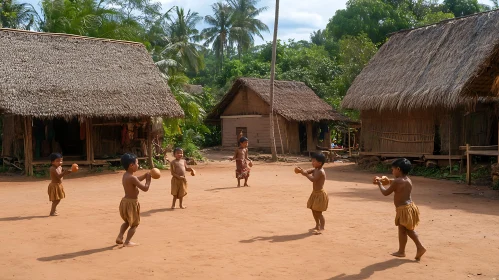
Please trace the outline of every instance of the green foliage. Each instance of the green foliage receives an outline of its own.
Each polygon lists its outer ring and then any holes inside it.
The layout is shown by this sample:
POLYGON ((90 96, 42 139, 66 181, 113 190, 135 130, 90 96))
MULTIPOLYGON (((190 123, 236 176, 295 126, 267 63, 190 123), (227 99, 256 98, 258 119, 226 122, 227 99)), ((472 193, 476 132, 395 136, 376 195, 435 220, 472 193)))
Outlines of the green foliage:
POLYGON ((39 16, 32 5, 27 3, 17 3, 17 1, 7 0, 0 0, 0 28, 5 28, 22 29, 29 30, 33 28, 37 25, 40 20, 39 16))
POLYGON ((443 2, 446 8, 451 12, 457 17, 465 16, 468 15, 476 13, 480 11, 480 5, 479 5, 477 0, 444 0, 443 2))

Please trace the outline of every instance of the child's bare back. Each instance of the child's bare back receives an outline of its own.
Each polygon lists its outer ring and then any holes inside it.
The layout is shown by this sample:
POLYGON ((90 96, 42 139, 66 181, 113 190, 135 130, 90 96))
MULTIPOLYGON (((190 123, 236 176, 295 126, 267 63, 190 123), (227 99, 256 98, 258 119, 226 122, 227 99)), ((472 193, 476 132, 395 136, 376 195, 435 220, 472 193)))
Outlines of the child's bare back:
POLYGON ((125 198, 133 199, 137 199, 138 197, 139 191, 137 186, 141 184, 138 178, 128 172, 123 173, 122 182, 125 194, 125 198))
POLYGON ((393 180, 391 184, 393 186, 394 190, 393 189, 394 195, 394 203, 396 207, 397 207, 410 204, 412 201, 411 197, 412 187, 412 182, 410 178, 406 177, 401 177, 393 180))

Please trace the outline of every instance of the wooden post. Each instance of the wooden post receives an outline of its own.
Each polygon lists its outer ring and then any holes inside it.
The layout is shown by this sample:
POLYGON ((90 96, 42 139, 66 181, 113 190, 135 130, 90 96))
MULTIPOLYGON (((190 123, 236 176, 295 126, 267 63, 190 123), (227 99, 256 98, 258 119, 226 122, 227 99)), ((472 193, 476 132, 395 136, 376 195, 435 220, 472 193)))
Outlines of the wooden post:
POLYGON ((349 125, 348 127, 348 143, 349 157, 353 156, 352 155, 351 150, 351 130, 349 125))
POLYGON ((93 141, 93 137, 92 120, 91 118, 87 118, 85 121, 86 129, 86 156, 90 166, 91 166, 94 160, 93 141))
POLYGON ((470 151, 469 144, 466 144, 466 165, 467 163, 466 170, 466 181, 468 185, 471 185, 471 157, 469 153, 470 151))
POLYGON ((451 151, 451 132, 452 118, 450 114, 449 117, 449 132, 448 136, 449 142, 448 140, 449 157, 449 174, 452 174, 452 168, 451 151))
POLYGON ((32 135, 32 117, 26 116, 28 117, 24 117, 24 157, 25 173, 28 177, 33 175, 33 164, 32 166, 33 158, 33 146, 32 135))
POLYGON ((150 168, 152 168, 154 167, 152 157, 153 157, 152 140, 152 125, 151 118, 149 118, 147 125, 147 149, 148 157, 147 162, 150 168))

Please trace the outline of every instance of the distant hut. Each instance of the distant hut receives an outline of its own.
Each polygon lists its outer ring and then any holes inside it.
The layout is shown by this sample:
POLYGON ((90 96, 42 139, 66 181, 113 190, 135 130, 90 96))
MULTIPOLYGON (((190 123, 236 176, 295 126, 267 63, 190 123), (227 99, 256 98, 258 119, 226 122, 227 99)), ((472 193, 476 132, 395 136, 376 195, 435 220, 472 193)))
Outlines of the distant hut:
MULTIPOLYGON (((361 143, 361 154, 388 157, 409 157, 442 160, 461 159, 463 153, 459 148, 467 144, 474 146, 492 146, 498 144, 496 100, 489 97, 497 97, 499 76, 499 11, 493 11, 449 20, 432 25, 410 30, 401 31, 393 34, 354 81, 342 103, 342 107, 360 110, 362 126, 361 143)), ((497 155, 496 149, 489 155, 497 155)))
POLYGON ((168 87, 144 46, 138 43, 91 38, 71 35, 43 33, 6 29, 0 29, 0 113, 3 117, 4 126, 2 148, 2 157, 16 157, 23 161, 27 174, 33 174, 33 164, 48 164, 47 155, 53 152, 62 152, 67 163, 93 164, 116 159, 125 152, 133 152, 152 163, 151 157, 152 117, 178 118, 183 116, 183 111, 171 93, 168 87))
MULTIPOLYGON (((279 153, 283 152, 288 153, 313 152, 317 149, 320 139, 324 139, 322 145, 329 149, 330 146, 330 132, 328 126, 331 122, 341 122, 345 124, 349 123, 350 119, 334 110, 331 106, 322 100, 308 87, 303 82, 289 81, 276 81, 274 93, 275 134, 276 144, 279 153)), ((221 122, 222 132, 222 146, 227 147, 233 147, 241 135, 247 136, 250 140, 251 147, 261 149, 266 151, 270 150, 270 122, 269 118, 270 112, 270 80, 250 78, 238 78, 229 91, 207 117, 208 121, 221 122)))

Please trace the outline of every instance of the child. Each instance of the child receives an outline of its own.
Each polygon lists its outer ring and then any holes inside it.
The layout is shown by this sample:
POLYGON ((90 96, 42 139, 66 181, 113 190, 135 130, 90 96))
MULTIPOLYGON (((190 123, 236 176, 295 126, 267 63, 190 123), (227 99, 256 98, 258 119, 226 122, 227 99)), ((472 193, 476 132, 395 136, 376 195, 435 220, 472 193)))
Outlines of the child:
POLYGON ((398 226, 399 246, 399 250, 391 255, 398 257, 405 257, 405 249, 408 235, 413 240, 417 247, 417 253, 415 259, 420 261, 420 259, 426 251, 426 249, 421 243, 418 236, 414 230, 419 222, 419 209, 414 203, 411 198, 412 186, 412 181, 407 176, 411 169, 411 165, 410 161, 404 158, 396 159, 392 164, 392 173, 395 178, 393 181, 385 177, 375 177, 373 182, 377 183, 381 192, 385 196, 389 196, 393 191, 394 195, 394 202, 396 209, 395 225, 398 226), (388 189, 384 189, 383 185, 391 184, 388 189))
POLYGON ((57 216, 58 214, 56 210, 57 205, 60 203, 61 199, 65 198, 65 194, 64 189, 62 182, 64 176, 71 173, 71 170, 62 170, 63 159, 62 155, 58 153, 52 153, 49 157, 51 162, 50 173, 51 182, 48 187, 48 191, 49 199, 52 203, 50 214, 50 216, 57 216))
POLYGON ((313 191, 308 200, 307 204, 307 208, 311 209, 316 225, 314 232, 316 234, 321 234, 325 229, 325 219, 322 212, 327 210, 329 200, 328 195, 325 191, 323 187, 325 182, 326 176, 323 167, 326 161, 325 157, 322 153, 312 154, 312 165, 315 169, 303 170, 298 168, 302 175, 307 177, 313 184, 313 191))
POLYGON ((175 160, 171 161, 170 167, 172 176, 171 183, 171 192, 173 199, 171 208, 175 209, 176 200, 179 199, 180 208, 183 209, 187 208, 183 204, 183 199, 187 194, 187 188, 186 171, 190 171, 192 176, 195 176, 195 170, 187 166, 187 162, 183 159, 183 150, 180 148, 175 148, 174 153, 175 160))
POLYGON ((151 176, 149 172, 137 177, 133 175, 139 168, 137 157, 133 154, 126 153, 121 158, 121 164, 126 171, 123 175, 122 182, 125 194, 120 203, 119 208, 120 215, 124 222, 121 226, 119 234, 116 240, 116 244, 123 244, 123 247, 135 246, 139 244, 130 241, 136 231, 136 229, 140 223, 140 206, 138 199, 139 189, 145 192, 149 191, 151 180, 151 176), (125 242, 123 242, 123 237, 125 232, 129 228, 125 242), (145 185, 140 182, 146 180, 145 185))
POLYGON ((236 160, 236 177, 238 181, 237 187, 240 187, 240 180, 244 178, 244 187, 250 187, 247 183, 248 179, 250 175, 250 168, 248 168, 252 166, 252 161, 248 157, 248 138, 242 136, 239 140, 239 147, 235 151, 235 153, 231 160, 236 160))

